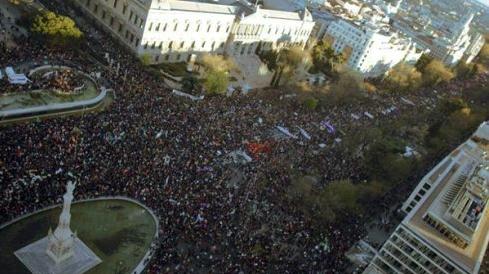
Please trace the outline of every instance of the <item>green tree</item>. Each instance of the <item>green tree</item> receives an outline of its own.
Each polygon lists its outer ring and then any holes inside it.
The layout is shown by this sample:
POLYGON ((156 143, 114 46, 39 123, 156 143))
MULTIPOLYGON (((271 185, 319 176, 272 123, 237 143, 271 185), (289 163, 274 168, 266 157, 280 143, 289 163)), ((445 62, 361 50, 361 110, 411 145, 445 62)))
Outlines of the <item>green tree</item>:
POLYGON ((423 80, 426 85, 434 86, 439 84, 443 82, 447 82, 454 78, 454 74, 440 61, 438 60, 433 60, 426 66, 423 72, 423 80))
POLYGON ((304 101, 306 107, 311 110, 315 110, 318 104, 318 100, 314 98, 309 98, 305 100, 305 103, 304 101))
POLYGON ((325 40, 321 40, 313 47, 312 54, 312 61, 315 67, 320 70, 326 73, 330 73, 334 70, 336 66, 341 64, 345 61, 342 53, 336 54, 334 49, 332 48, 330 43, 325 40))
POLYGON ((478 59, 482 62, 486 64, 489 64, 489 40, 486 40, 486 42, 482 48, 478 56, 478 59))
POLYGON ((151 56, 147 53, 145 53, 141 55, 140 54, 139 59, 140 61, 143 66, 149 66, 151 62, 151 56))
POLYGON ((80 40, 83 36, 83 34, 78 28, 75 23, 71 18, 64 16, 55 14, 54 12, 43 12, 34 18, 31 28, 32 33, 38 35, 42 38, 46 39, 50 44, 58 46, 74 46, 79 44, 80 40))
POLYGON ((427 65, 432 61, 433 61, 433 58, 425 54, 423 54, 419 59, 415 65, 415 67, 419 72, 423 73, 427 65))
POLYGON ((466 63, 461 61, 461 62, 458 63, 455 68, 455 74, 458 79, 468 79, 473 77, 477 74, 478 70, 478 65, 473 63, 467 64, 466 63))
POLYGON ((234 68, 235 68, 235 64, 232 60, 220 55, 211 54, 207 54, 202 57, 202 64, 207 71, 229 71, 234 68))
POLYGON ((400 63, 389 70, 388 75, 385 79, 385 82, 389 90, 396 92, 404 92, 413 90, 419 88, 422 82, 422 77, 421 73, 417 71, 415 67, 402 63, 400 63))
POLYGON ((345 66, 339 70, 339 76, 337 81, 331 85, 330 89, 329 98, 333 104, 346 104, 350 103, 355 100, 358 99, 364 89, 364 83, 362 75, 358 72, 351 69, 345 66))
POLYGON ((182 89, 187 92, 188 92, 192 91, 198 87, 199 82, 197 78, 191 75, 186 75, 188 76, 184 76, 181 82, 182 86, 182 89))
POLYGON ((277 69, 278 65, 278 51, 274 50, 269 50, 265 51, 261 51, 259 54, 261 61, 265 63, 266 64, 269 71, 274 71, 277 69))
POLYGON ((310 62, 310 55, 308 51, 303 49, 297 45, 293 47, 281 50, 278 55, 277 68, 273 77, 272 81, 272 85, 276 86, 280 85, 281 80, 284 73, 288 75, 287 79, 292 80, 293 76, 301 65, 305 65, 310 62))
POLYGON ((226 91, 228 84, 229 81, 227 72, 222 70, 211 70, 206 73, 206 76, 204 82, 204 86, 208 94, 224 94, 226 91))

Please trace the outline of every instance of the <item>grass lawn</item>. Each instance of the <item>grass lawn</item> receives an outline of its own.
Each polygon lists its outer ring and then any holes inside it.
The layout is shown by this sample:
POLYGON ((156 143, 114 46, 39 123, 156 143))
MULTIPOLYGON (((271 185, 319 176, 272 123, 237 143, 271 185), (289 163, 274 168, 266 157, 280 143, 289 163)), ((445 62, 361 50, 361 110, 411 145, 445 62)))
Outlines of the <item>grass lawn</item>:
MULTIPOLYGON (((99 264, 85 274, 103 274, 120 272, 121 273, 130 273, 141 260, 149 248, 156 230, 156 225, 150 213, 140 206, 129 201, 121 200, 100 200, 73 204, 71 208, 71 228, 73 232, 77 232, 80 239, 103 261, 99 264)), ((49 227, 56 229, 61 208, 57 207, 53 209, 39 213, 16 222, 0 230, 0 269, 5 270, 5 273, 29 274, 28 269, 13 255, 15 251, 47 235, 49 227)))
POLYGON ((187 75, 190 74, 186 69, 187 67, 187 63, 185 62, 180 62, 176 63, 164 63, 156 65, 157 68, 161 69, 167 73, 168 73, 173 76, 178 77, 182 77, 187 75))

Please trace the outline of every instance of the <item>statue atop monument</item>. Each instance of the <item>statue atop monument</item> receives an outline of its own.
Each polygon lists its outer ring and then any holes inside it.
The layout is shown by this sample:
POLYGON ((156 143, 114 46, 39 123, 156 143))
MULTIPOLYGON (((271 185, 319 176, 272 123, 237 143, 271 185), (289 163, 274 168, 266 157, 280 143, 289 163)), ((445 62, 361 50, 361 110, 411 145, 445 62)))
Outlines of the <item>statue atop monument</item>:
POLYGON ((63 207, 59 219, 58 225, 54 231, 50 228, 47 236, 24 247, 14 252, 21 262, 34 274, 82 274, 100 263, 101 259, 94 253, 77 237, 76 233, 72 232, 70 227, 71 215, 70 211, 72 202, 74 197, 73 194, 76 184, 69 181, 66 187, 66 192, 63 196, 63 207))
POLYGON ((62 212, 59 217, 59 223, 53 234, 50 228, 48 235, 48 242, 49 240, 47 251, 48 256, 54 260, 56 264, 58 264, 65 260, 70 258, 74 254, 73 250, 75 234, 71 231, 70 226, 70 222, 71 216, 70 211, 71 205, 73 198, 73 192, 75 188, 76 184, 69 181, 66 187, 66 192, 63 197, 63 208, 62 212))

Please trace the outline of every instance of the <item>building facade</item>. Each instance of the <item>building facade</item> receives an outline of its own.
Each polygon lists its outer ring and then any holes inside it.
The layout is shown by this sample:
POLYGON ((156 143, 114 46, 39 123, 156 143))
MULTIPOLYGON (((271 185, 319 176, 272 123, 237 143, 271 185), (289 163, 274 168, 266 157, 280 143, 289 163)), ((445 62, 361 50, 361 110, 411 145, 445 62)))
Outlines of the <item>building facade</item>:
POLYGON ((357 70, 367 77, 374 77, 382 75, 388 71, 389 69, 402 62, 411 64, 415 64, 423 52, 417 48, 415 44, 409 40, 399 36, 397 33, 390 31, 388 27, 385 28, 379 27, 371 22, 361 23, 339 19, 329 25, 324 35, 325 38, 331 40, 332 46, 336 53, 343 53, 347 64, 351 68, 357 70))
POLYGON ((489 199, 489 122, 485 122, 478 129, 466 142, 461 145, 443 160, 425 176, 404 204, 402 210, 408 214, 385 243, 363 273, 418 273, 473 274, 478 273, 489 242, 489 214, 486 206, 489 199))
POLYGON ((479 53, 485 42, 484 37, 479 33, 472 30, 471 25, 474 18, 474 13, 468 13, 458 22, 449 27, 436 26, 437 21, 428 21, 427 25, 432 25, 429 30, 425 25, 421 28, 414 23, 403 18, 396 18, 394 22, 394 26, 411 38, 432 57, 440 60, 449 66, 453 66, 460 62, 470 63, 479 53))
POLYGON ((138 55, 150 55, 152 63, 169 62, 183 62, 189 60, 192 55, 200 56, 204 53, 238 55, 253 54, 259 45, 263 49, 269 49, 297 45, 305 45, 314 26, 311 14, 305 9, 301 11, 291 12, 261 9, 244 0, 240 1, 229 1, 225 0, 212 3, 192 1, 156 0, 75 0, 84 12, 96 20, 115 37, 138 55))

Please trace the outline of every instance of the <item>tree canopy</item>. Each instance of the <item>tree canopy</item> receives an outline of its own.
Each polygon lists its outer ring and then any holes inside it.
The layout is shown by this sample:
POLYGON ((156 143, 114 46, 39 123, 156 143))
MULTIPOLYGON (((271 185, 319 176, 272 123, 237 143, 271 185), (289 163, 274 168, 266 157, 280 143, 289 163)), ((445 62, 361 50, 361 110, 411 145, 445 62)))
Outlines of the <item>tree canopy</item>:
POLYGON ((417 71, 415 67, 402 63, 400 63, 389 70, 388 75, 385 79, 386 85, 387 83, 387 88, 393 91, 403 92, 413 90, 417 88, 421 85, 422 81, 422 77, 421 73, 417 71))
POLYGON ((433 86, 443 82, 447 82, 454 78, 454 74, 440 61, 435 59, 430 62, 424 69, 423 74, 423 80, 426 85, 430 85, 433 86))
POLYGON ((206 73, 206 76, 204 82, 204 86, 208 94, 224 94, 226 91, 229 82, 227 72, 226 72, 222 70, 211 70, 206 73))
POLYGON ((235 66, 234 62, 230 59, 224 57, 224 56, 212 54, 205 54, 202 58, 202 64, 206 70, 211 71, 228 71, 234 68, 235 66))
POLYGON ((47 39, 51 44, 60 46, 75 45, 82 38, 83 34, 78 28, 75 23, 71 18, 64 16, 56 14, 53 12, 43 12, 35 17, 31 27, 31 31, 35 34, 47 39))
POLYGON ((418 60, 416 64, 415 63, 415 67, 419 72, 423 73, 427 65, 432 61, 433 61, 433 58, 425 54, 423 54, 418 60))
POLYGON ((489 64, 489 41, 488 39, 482 48, 479 54, 478 58, 484 63, 489 64))
POLYGON ((343 66, 339 71, 339 77, 337 81, 331 85, 330 92, 330 96, 329 96, 333 103, 340 104, 348 103, 353 99, 358 98, 358 97, 364 89, 364 83, 362 75, 358 72, 343 66))
POLYGON ((202 64, 205 69, 203 86, 209 94, 221 94, 225 93, 228 86, 229 81, 228 76, 228 72, 236 66, 231 60, 219 55, 215 55, 205 54, 202 59, 202 64))
POLYGON ((312 61, 315 67, 319 70, 325 72, 331 72, 335 69, 336 65, 342 64, 345 60, 344 61, 344 56, 340 53, 336 54, 330 43, 326 40, 322 40, 315 45, 312 50, 312 61))

